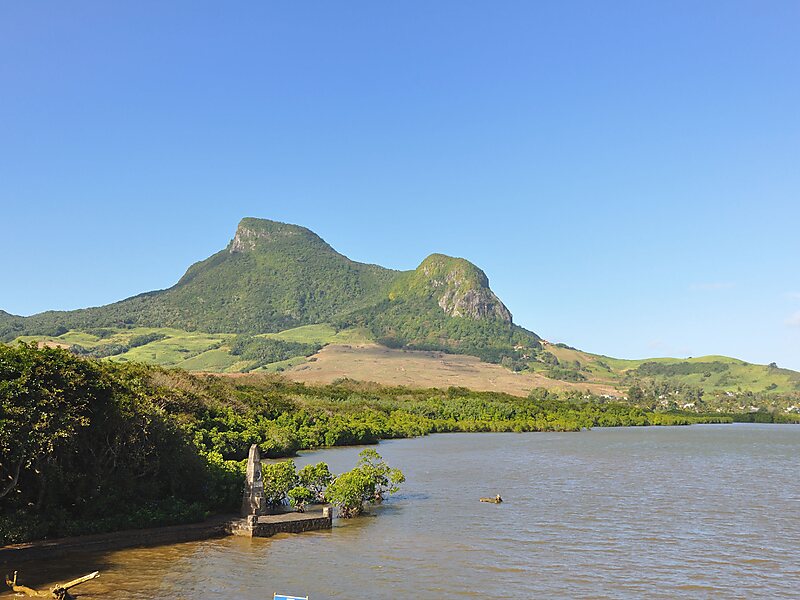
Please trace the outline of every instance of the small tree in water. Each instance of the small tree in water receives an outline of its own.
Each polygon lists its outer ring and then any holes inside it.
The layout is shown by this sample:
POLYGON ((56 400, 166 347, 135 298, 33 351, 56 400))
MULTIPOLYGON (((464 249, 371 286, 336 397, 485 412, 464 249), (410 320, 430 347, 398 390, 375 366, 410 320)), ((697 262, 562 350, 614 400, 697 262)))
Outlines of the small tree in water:
POLYGON ((305 512, 305 504, 314 500, 314 493, 302 484, 291 489, 287 494, 291 505, 299 512, 305 512))
POLYGON ((289 460, 281 462, 264 465, 262 468, 264 485, 264 492, 267 504, 271 507, 276 508, 286 503, 289 497, 288 493, 296 486, 297 480, 295 461, 289 460))
POLYGON ((372 449, 365 449, 359 454, 360 460, 354 469, 340 475, 331 483, 326 492, 327 500, 337 507, 342 518, 349 518, 362 514, 365 503, 375 504, 381 502, 386 496, 394 493, 399 489, 398 485, 405 481, 405 477, 399 469, 389 467, 378 453, 372 449))
POLYGON ((325 490, 332 481, 333 477, 327 464, 323 462, 320 462, 315 465, 307 465, 300 469, 297 475, 299 485, 304 487, 312 493, 312 497, 307 499, 308 502, 325 503, 325 490))

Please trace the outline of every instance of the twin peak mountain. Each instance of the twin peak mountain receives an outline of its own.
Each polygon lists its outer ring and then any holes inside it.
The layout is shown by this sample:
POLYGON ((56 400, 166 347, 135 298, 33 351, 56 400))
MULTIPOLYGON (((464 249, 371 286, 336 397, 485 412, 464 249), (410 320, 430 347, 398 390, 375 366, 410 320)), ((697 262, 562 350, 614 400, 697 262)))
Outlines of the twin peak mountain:
MULTIPOLYGON (((394 300, 406 293, 436 298, 438 305, 448 316, 478 319, 494 318, 509 323, 513 322, 511 313, 489 287, 489 282, 485 273, 469 261, 440 254, 431 254, 412 272, 394 271, 377 266, 357 263, 340 254, 313 232, 303 227, 262 219, 246 218, 240 222, 235 235, 228 247, 229 254, 282 252, 288 255, 291 250, 299 250, 304 246, 320 255, 328 255, 347 269, 363 274, 368 278, 376 271, 383 271, 391 285, 386 286, 384 297, 394 300)), ((299 262, 298 268, 303 271, 303 263, 299 262)), ((369 284, 363 284, 362 290, 368 288, 369 284)))
POLYGON ((315 233, 303 227, 262 219, 244 218, 227 248, 191 266, 180 280, 170 288, 141 294, 109 305, 67 312, 51 311, 25 318, 1 315, 2 336, 46 333, 55 327, 70 329, 119 326, 170 327, 192 331, 256 334, 275 332, 310 324, 327 323, 339 328, 364 327, 376 340, 394 347, 436 348, 478 355, 494 361, 513 352, 514 346, 538 347, 538 336, 513 324, 511 312, 491 290, 486 273, 465 259, 432 253, 414 271, 400 271, 354 261, 339 253, 315 233), (14 331, 9 331, 9 320, 15 320, 14 331))

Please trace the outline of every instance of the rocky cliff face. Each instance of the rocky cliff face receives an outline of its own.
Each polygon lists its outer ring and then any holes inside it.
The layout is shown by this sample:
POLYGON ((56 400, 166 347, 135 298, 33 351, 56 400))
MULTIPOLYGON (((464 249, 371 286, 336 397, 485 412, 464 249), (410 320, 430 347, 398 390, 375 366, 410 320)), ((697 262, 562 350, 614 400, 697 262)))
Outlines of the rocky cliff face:
POLYGON ((426 295, 434 298, 445 313, 451 316, 478 319, 497 319, 508 323, 512 323, 512 316, 509 310, 490 289, 488 279, 484 272, 465 259, 451 257, 440 254, 433 254, 424 260, 416 270, 401 284, 399 293, 408 293, 414 295, 426 295))
POLYGON ((438 299, 438 304, 448 315, 456 317, 466 317, 478 319, 496 318, 508 323, 512 323, 512 315, 507 308, 490 289, 468 289, 464 291, 450 288, 438 299))
POLYGON ((257 245, 262 242, 266 243, 294 238, 298 241, 302 239, 312 240, 323 244, 327 247, 324 241, 308 229, 298 226, 261 219, 245 218, 238 225, 235 235, 228 248, 230 253, 245 252, 255 250, 257 245))

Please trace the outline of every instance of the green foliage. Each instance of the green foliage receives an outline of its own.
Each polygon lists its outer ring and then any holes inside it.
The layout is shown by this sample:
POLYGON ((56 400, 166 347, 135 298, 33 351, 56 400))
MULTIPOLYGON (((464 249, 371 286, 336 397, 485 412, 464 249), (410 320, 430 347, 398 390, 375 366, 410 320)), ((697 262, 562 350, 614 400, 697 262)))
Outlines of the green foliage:
POLYGON ((627 397, 629 401, 633 403, 638 404, 642 402, 645 398, 645 393, 639 385, 634 385, 629 388, 627 397))
POLYGON ((274 508, 286 504, 289 498, 289 492, 297 486, 297 480, 296 467, 294 461, 288 460, 262 466, 265 498, 268 505, 274 508))
POLYGON ((399 469, 389 467, 374 449, 365 449, 359 454, 360 458, 359 462, 354 469, 336 477, 327 489, 327 499, 338 508, 339 514, 342 518, 348 518, 356 516, 363 512, 364 505, 368 503, 373 504, 381 502, 387 494, 394 494, 398 489, 399 484, 405 481, 405 477, 399 469))
MULTIPOLYGON (((74 354, 96 358, 104 358, 123 354, 134 348, 140 347, 167 338, 166 334, 158 332, 149 332, 144 334, 133 336, 125 343, 117 343, 113 342, 104 344, 99 344, 91 348, 87 348, 80 344, 72 344, 68 350, 74 354)), ((91 331, 99 332, 98 338, 103 339, 113 336, 115 332, 109 329, 95 329, 91 331)))
POLYGON ((225 249, 191 266, 177 284, 166 290, 145 293, 107 306, 67 312, 52 311, 26 318, 10 317, 0 321, 0 339, 8 341, 22 334, 18 327, 31 334, 54 335, 59 329, 92 329, 129 326, 170 327, 191 331, 255 334, 280 331, 303 325, 329 322, 337 315, 378 302, 385 297, 399 273, 379 266, 354 262, 338 253, 314 233, 305 228, 266 220, 245 218, 240 222, 234 242, 225 249))
POLYGON ((637 374, 641 376, 662 376, 669 377, 679 375, 686 375, 698 373, 718 373, 729 370, 730 365, 720 362, 675 362, 671 363, 657 362, 645 362, 636 369, 637 374))
POLYGON ((552 367, 546 371, 546 376, 552 379, 574 382, 586 381, 586 376, 578 370, 574 369, 559 367, 552 367))
POLYGON ((128 349, 146 345, 152 342, 161 340, 167 338, 166 334, 155 332, 139 335, 132 337, 128 343, 128 349))
POLYGON ((247 336, 237 336, 231 348, 230 353, 244 360, 253 361, 250 369, 276 362, 283 361, 296 356, 309 356, 319 351, 322 345, 287 341, 278 339, 247 336))
MULTIPOLYGON (((404 273, 348 260, 306 228, 266 220, 242 219, 233 242, 228 248, 190 267, 178 283, 167 290, 145 293, 110 305, 70 312, 52 311, 24 318, 6 314, 0 320, 0 340, 10 341, 24 334, 57 337, 70 329, 101 332, 114 328, 145 327, 246 334, 234 343, 231 354, 251 362, 247 370, 316 352, 321 341, 291 346, 300 340, 254 338, 250 336, 329 322, 341 330, 356 326, 376 337, 404 347, 470 354, 497 364, 505 358, 512 369, 523 368, 522 356, 538 350, 538 336, 511 324, 505 308, 489 289, 486 275, 467 260, 432 254, 415 270, 404 273), (449 299, 469 293, 481 298, 487 311, 483 318, 451 317, 438 304, 445 294, 449 299)), ((83 344, 75 346, 75 352, 94 357, 120 356, 132 348, 154 342, 134 337, 127 345, 111 343, 88 349, 83 344)), ((143 360, 140 355, 128 359, 143 360)))
POLYGON ((91 421, 92 405, 105 403, 109 388, 99 379, 95 365, 74 359, 62 351, 39 350, 33 345, 20 344, 16 349, 0 346, 0 447, 0 499, 17 490, 22 475, 23 483, 28 472, 42 461, 48 461, 52 456, 77 450, 78 433, 86 429, 91 421))
POLYGON ((180 411, 180 399, 163 397, 147 386, 148 371, 139 367, 118 367, 78 358, 63 350, 20 344, 14 347, 0 346, 0 465, 2 480, 0 496, 0 544, 34 536, 70 534, 88 522, 96 522, 99 529, 117 528, 136 522, 140 527, 174 518, 194 518, 206 510, 200 499, 213 494, 213 479, 206 475, 213 469, 191 445, 184 431, 168 411, 180 411), (9 525, 23 511, 29 518, 25 533, 9 525))
POLYGON ((103 358, 120 355, 126 352, 130 349, 130 346, 122 344, 110 343, 112 344, 103 344, 90 349, 84 347, 79 344, 74 344, 68 349, 73 353, 82 356, 97 358, 103 358))
POLYGON ((535 353, 540 346, 539 338, 535 334, 513 324, 497 319, 475 319, 467 317, 451 317, 444 313, 434 298, 427 297, 408 297, 385 301, 375 306, 351 313, 336 320, 334 324, 339 328, 366 327, 379 342, 389 347, 441 351, 475 356, 487 362, 499 363, 506 357, 512 360, 519 360, 523 355, 535 353))
MULTIPOLYGON (((529 368, 561 381, 598 383, 624 389, 642 379, 669 379, 671 383, 701 388, 709 397, 721 391, 785 394, 800 391, 800 373, 777 367, 753 365, 720 357, 678 361, 671 359, 628 361, 582 353, 565 344, 548 345, 545 352, 537 335, 511 323, 509 314, 491 291, 485 273, 467 260, 433 253, 413 271, 401 272, 348 260, 308 229, 271 221, 243 218, 229 247, 190 267, 178 283, 169 289, 146 293, 106 306, 66 312, 52 311, 22 318, 0 311, 0 342, 31 336, 72 346, 81 355, 118 361, 145 362, 212 372, 278 370, 293 365, 327 342, 352 340, 344 332, 358 331, 355 340, 369 338, 393 347, 466 354, 519 371, 529 368), (168 335, 155 332, 153 328, 173 328, 168 335), (236 334, 244 336, 234 341, 232 354, 227 345, 236 334)), ((769 409, 787 409, 792 405, 766 400, 769 409)))
POLYGON ((325 490, 333 478, 326 463, 320 462, 315 465, 308 464, 298 471, 297 477, 299 484, 311 492, 311 497, 305 500, 310 501, 320 503, 325 502, 325 498, 324 494, 325 490))
POLYGON ((375 502, 380 502, 387 496, 395 493, 399 490, 399 485, 405 481, 405 475, 398 469, 389 467, 375 449, 367 448, 359 453, 359 461, 356 468, 365 472, 372 483, 373 490, 372 497, 375 502))
POLYGON ((545 364, 555 366, 559 366, 559 361, 557 357, 550 352, 544 351, 538 354, 539 360, 545 364))
POLYGON ((371 484, 368 475, 357 468, 338 476, 329 487, 327 491, 328 500, 338 508, 340 518, 350 518, 358 515, 363 512, 364 503, 370 500, 372 491, 371 484))
POLYGON ((577 349, 564 343, 556 343, 555 346, 559 348, 571 350, 577 350, 577 349))
POLYGON ((22 543, 46 537, 61 537, 85 535, 110 532, 119 530, 161 526, 202 521, 208 514, 202 502, 189 502, 183 499, 174 497, 167 497, 162 499, 138 503, 119 511, 74 518, 72 511, 61 508, 53 508, 46 514, 33 514, 28 510, 19 510, 5 514, 0 514, 0 543, 7 544, 22 543))
POLYGON ((315 494, 305 486, 300 485, 290 489, 287 495, 291 506, 295 507, 302 513, 306 504, 313 501, 315 498, 315 494))

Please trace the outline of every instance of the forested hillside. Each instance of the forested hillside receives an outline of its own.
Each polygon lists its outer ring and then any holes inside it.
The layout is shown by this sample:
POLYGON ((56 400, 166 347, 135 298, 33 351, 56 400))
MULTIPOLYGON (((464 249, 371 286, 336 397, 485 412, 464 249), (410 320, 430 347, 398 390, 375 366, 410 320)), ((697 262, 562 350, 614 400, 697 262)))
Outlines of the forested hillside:
POLYGON ((512 325, 510 312, 490 290, 487 276, 468 261, 433 254, 414 271, 404 273, 347 259, 307 228, 260 219, 243 218, 227 248, 192 266, 174 286, 166 290, 148 292, 110 305, 67 312, 51 311, 24 318, 0 314, 0 339, 10 341, 21 336, 59 336, 69 331, 93 333, 110 328, 168 328, 190 332, 254 335, 274 333, 306 325, 335 324, 340 330, 355 325, 366 327, 375 336, 400 346, 441 348, 460 353, 473 353, 495 362, 520 355, 513 346, 521 344, 534 351, 538 347, 536 335, 512 325))

